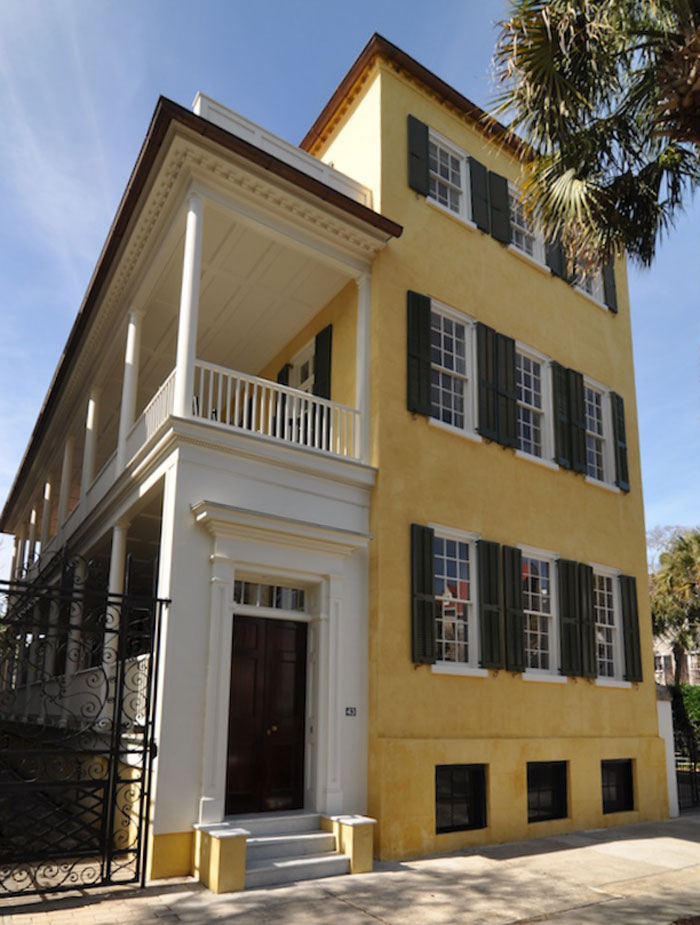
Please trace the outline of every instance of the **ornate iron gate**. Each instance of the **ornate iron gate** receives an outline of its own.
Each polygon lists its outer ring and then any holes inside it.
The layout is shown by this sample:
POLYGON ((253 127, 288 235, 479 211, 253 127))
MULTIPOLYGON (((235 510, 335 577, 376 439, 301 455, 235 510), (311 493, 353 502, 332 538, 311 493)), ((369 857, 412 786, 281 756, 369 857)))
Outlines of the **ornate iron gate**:
POLYGON ((40 572, 36 565, 26 580, 0 584, 0 897, 144 881, 151 769, 155 748, 153 734, 159 625, 164 602, 153 597, 108 594, 99 571, 90 563, 63 553, 40 572))

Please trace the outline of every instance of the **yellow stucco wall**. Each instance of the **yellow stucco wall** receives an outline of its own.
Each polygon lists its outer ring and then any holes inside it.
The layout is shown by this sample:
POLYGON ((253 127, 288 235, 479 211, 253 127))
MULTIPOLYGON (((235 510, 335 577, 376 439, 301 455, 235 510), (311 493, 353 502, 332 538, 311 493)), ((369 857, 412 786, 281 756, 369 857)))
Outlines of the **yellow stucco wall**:
MULTIPOLYGON (((624 260, 617 260, 618 316, 605 311, 583 295, 414 193, 407 184, 407 117, 410 112, 500 174, 516 180, 520 169, 508 153, 490 144, 459 115, 402 74, 382 64, 374 79, 382 90, 365 85, 357 98, 380 98, 382 110, 372 133, 365 117, 361 133, 353 133, 354 103, 337 125, 345 140, 333 143, 348 165, 375 144, 382 152, 381 211, 404 226, 402 238, 392 241, 375 262, 372 277, 372 462, 380 468, 371 510, 369 813, 378 819, 376 848, 381 857, 397 857, 591 826, 662 817, 667 814, 664 754, 657 728, 650 614, 647 597, 643 509, 628 293, 624 260), (567 558, 614 567, 637 578, 644 682, 626 689, 604 688, 584 679, 571 679, 562 684, 526 681, 503 670, 484 678, 444 676, 412 665, 410 653, 410 524, 414 522, 462 529, 505 544, 534 546, 567 558), (620 393, 625 401, 631 489, 627 495, 593 485, 569 471, 548 469, 495 444, 475 442, 406 411, 406 290, 415 289, 485 323, 620 393), (489 828, 467 833, 435 835, 434 765, 467 762, 488 764, 489 828), (569 761, 569 818, 555 822, 527 825, 525 762, 550 759, 569 761), (600 760, 617 757, 635 759, 635 813, 602 816, 600 760)), ((315 152, 325 158, 332 144, 326 139, 315 152)))
POLYGON ((278 372, 284 364, 288 362, 314 338, 317 333, 331 323, 333 327, 331 361, 331 400, 355 408, 357 295, 357 287, 354 281, 350 281, 335 296, 285 347, 271 362, 257 374, 261 377, 275 380, 278 372))

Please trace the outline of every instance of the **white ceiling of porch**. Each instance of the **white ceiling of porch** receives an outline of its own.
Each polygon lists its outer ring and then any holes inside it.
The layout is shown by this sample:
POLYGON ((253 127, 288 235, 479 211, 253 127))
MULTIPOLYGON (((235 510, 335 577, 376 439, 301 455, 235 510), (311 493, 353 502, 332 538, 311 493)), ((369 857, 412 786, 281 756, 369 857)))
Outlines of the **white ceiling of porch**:
MULTIPOLYGON (((205 208, 197 354, 198 359, 256 375, 348 282, 350 275, 313 256, 238 220, 236 215, 209 207, 205 208)), ((162 381, 174 364, 182 268, 183 241, 181 237, 154 288, 144 319, 143 345, 148 356, 147 377, 162 381)))

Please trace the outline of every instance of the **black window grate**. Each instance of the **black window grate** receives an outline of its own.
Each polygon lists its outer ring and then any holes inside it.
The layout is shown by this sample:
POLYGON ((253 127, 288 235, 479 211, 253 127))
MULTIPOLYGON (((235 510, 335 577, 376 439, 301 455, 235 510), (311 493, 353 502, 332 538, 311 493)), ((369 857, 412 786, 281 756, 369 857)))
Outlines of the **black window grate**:
POLYGON ((485 764, 470 764, 468 765, 448 765, 436 766, 435 773, 436 807, 436 830, 437 834, 483 828, 486 826, 486 785, 485 764))
POLYGON ((567 761, 557 762, 531 762, 527 763, 528 823, 563 818, 567 818, 567 761))

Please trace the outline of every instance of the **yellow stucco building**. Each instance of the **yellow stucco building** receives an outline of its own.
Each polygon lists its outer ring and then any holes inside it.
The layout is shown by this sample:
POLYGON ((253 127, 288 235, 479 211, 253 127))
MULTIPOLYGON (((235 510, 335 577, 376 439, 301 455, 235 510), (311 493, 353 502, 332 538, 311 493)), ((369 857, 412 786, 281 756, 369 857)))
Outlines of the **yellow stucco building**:
POLYGON ((518 154, 487 131, 475 106, 395 47, 376 37, 363 52, 303 142, 303 147, 372 187, 375 207, 402 224, 404 233, 376 258, 372 281, 372 461, 379 473, 371 504, 370 612, 369 813, 378 819, 376 848, 381 858, 399 857, 576 829, 626 823, 667 816, 666 773, 656 713, 629 301, 624 258, 613 269, 581 284, 566 280, 560 256, 531 234, 516 205, 518 154), (618 806, 603 797, 632 786, 618 806))
MULTIPOLYGON (((140 667, 154 696, 134 710, 143 748, 129 766, 118 812, 140 823, 128 852, 134 878, 194 874, 219 891, 368 869, 374 856, 397 858, 668 816, 666 759, 656 708, 629 302, 624 258, 589 278, 572 277, 556 242, 546 242, 529 226, 518 205, 519 151, 465 98, 389 42, 374 35, 298 147, 200 93, 190 110, 161 98, 0 520, 0 528, 15 534, 13 599, 25 602, 0 657, 3 721, 14 724, 16 742, 51 722, 68 729, 70 714, 97 690, 108 707, 115 658, 127 679, 140 667), (137 592, 156 604, 163 624, 131 646, 124 594, 137 592), (63 609, 24 605, 60 588, 75 599, 78 619, 61 627, 63 609), (83 589, 123 603, 83 620, 83 589), (104 587, 86 573, 90 562, 103 563, 104 587)), ((106 795, 94 817, 105 826, 116 812, 106 795)), ((105 753, 117 777, 125 773, 118 750, 105 753)))

